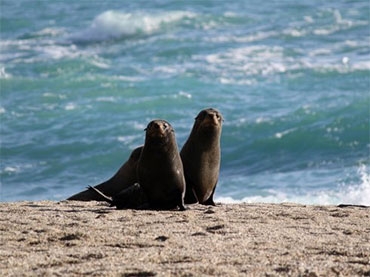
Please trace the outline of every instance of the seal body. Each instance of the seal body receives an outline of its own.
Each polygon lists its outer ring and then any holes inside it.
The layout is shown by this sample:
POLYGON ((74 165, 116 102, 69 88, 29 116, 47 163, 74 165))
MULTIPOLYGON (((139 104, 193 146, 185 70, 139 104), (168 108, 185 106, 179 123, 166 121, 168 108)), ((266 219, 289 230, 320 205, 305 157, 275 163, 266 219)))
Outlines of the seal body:
POLYGON ((138 182, 146 194, 150 207, 156 209, 172 209, 177 207, 181 210, 185 210, 184 202, 185 186, 185 181, 182 163, 176 142, 174 130, 170 124, 164 120, 154 120, 150 122, 145 130, 146 132, 145 142, 138 162, 137 169, 138 182))
POLYGON ((195 122, 189 137, 185 143, 180 153, 184 168, 184 172, 186 181, 186 190, 185 203, 189 204, 199 202, 200 204, 211 205, 215 205, 213 197, 218 180, 220 167, 221 157, 220 141, 221 135, 223 118, 220 112, 212 108, 201 110, 195 119, 195 122))
MULTIPOLYGON (((108 180, 94 187, 108 197, 112 197, 118 194, 122 191, 128 188, 138 182, 137 173, 137 166, 141 153, 143 147, 142 146, 133 150, 129 158, 121 167, 116 173, 115 175, 108 180)), ((68 200, 91 201, 93 200, 98 201, 106 201, 106 199, 92 190, 88 189, 78 193, 66 199, 68 200)))

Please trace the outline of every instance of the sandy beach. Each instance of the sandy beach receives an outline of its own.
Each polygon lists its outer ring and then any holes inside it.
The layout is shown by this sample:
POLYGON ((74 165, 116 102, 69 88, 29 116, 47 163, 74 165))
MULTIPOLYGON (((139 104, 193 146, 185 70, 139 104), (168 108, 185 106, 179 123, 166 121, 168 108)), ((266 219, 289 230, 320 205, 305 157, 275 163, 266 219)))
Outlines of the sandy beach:
POLYGON ((370 276, 370 209, 361 207, 309 206, 294 204, 219 204, 215 207, 193 205, 186 211, 116 210, 102 203, 92 202, 64 201, 60 202, 40 201, 42 202, 24 202, 0 203, 0 276, 162 276, 370 276))

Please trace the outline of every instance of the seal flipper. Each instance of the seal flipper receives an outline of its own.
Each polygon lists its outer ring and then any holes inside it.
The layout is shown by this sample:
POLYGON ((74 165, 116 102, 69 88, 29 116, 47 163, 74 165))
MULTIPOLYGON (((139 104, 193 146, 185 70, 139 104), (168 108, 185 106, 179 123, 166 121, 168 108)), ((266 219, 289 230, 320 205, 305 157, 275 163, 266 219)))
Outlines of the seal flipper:
POLYGON ((180 203, 178 205, 180 211, 184 211, 188 209, 187 208, 184 204, 184 200, 185 199, 181 198, 180 203))
POLYGON ((148 203, 147 197, 145 193, 139 183, 135 183, 135 184, 123 190, 112 198, 112 206, 116 206, 117 209, 143 209, 143 208, 147 207, 148 203))
POLYGON ((187 208, 185 205, 184 193, 180 193, 180 197, 178 197, 177 201, 177 205, 180 211, 184 211, 188 209, 187 208))
POLYGON ((102 183, 101 184, 94 187, 88 186, 87 188, 89 189, 80 192, 69 197, 67 200, 90 201, 93 201, 91 200, 98 201, 107 201, 106 197, 108 197, 100 190, 105 186, 109 185, 110 180, 107 181, 102 183))
POLYGON ((94 192, 100 196, 98 197, 101 197, 104 201, 108 202, 112 207, 113 200, 112 198, 107 196, 101 192, 101 191, 94 187, 90 186, 87 187, 88 191, 90 191, 94 192))
POLYGON ((216 206, 215 202, 214 202, 213 198, 215 191, 216 187, 215 185, 211 195, 210 196, 204 203, 201 204, 206 205, 216 206))
POLYGON ((137 182, 135 184, 123 190, 113 197, 109 197, 96 188, 91 186, 87 186, 88 190, 93 192, 99 195, 105 201, 109 203, 111 207, 115 206, 118 209, 144 209, 147 207, 148 203, 146 199, 146 196, 143 191, 141 187, 137 182))

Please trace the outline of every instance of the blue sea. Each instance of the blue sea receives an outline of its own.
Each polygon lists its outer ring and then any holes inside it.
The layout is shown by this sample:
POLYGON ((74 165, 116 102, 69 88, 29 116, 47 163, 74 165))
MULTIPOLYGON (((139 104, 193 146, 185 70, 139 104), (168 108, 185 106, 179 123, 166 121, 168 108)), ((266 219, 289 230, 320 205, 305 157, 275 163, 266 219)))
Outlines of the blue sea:
POLYGON ((266 202, 270 203, 293 202, 305 204, 335 204, 344 203, 370 205, 370 34, 369 1, 321 1, 317 0, 287 1, 256 1, 252 0, 218 1, 64 1, 0 0, 0 115, 1 131, 0 198, 2 202, 28 200, 62 200, 90 185, 95 185, 110 178, 126 160, 132 150, 144 142, 144 129, 149 121, 159 118, 168 120, 175 129, 180 149, 190 133, 195 117, 200 110, 210 107, 218 109, 224 116, 222 139, 222 163, 215 199, 220 202, 266 202))

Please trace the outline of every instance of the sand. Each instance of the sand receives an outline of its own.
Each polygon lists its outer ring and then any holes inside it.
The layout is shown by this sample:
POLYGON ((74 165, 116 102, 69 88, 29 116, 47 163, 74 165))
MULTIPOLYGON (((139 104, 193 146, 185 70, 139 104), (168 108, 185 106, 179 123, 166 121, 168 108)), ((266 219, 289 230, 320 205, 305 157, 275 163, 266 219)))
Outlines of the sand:
POLYGON ((188 211, 160 211, 116 210, 102 203, 70 201, 56 202, 55 201, 0 203, 0 276, 181 276, 370 276, 370 209, 358 207, 341 208, 334 206, 309 206, 294 204, 219 204, 215 207, 192 205, 188 211))

